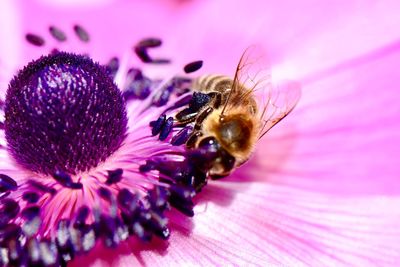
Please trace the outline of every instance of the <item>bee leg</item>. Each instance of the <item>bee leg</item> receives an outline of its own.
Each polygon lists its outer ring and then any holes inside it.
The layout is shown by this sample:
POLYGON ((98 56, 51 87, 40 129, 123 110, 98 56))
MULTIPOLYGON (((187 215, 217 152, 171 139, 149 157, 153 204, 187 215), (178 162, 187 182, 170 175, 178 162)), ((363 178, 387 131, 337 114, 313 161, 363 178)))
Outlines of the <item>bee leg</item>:
POLYGON ((182 126, 190 123, 196 120, 197 115, 212 101, 215 102, 214 98, 215 99, 216 99, 218 103, 218 97, 215 97, 216 92, 215 94, 214 92, 207 94, 202 93, 198 92, 194 92, 192 97, 189 103, 189 107, 186 108, 177 113, 175 116, 179 126, 182 126))
POLYGON ((210 96, 212 100, 212 106, 216 109, 221 105, 222 101, 222 94, 219 92, 211 92, 207 94, 209 95, 207 96, 210 96))
POLYGON ((194 129, 196 130, 200 130, 203 122, 208 116, 208 115, 212 113, 214 109, 214 108, 210 106, 206 108, 197 116, 197 118, 195 122, 194 129))
POLYGON ((187 127, 182 128, 177 134, 173 136, 170 142, 171 144, 175 146, 179 146, 185 144, 189 137, 190 137, 191 131, 194 129, 190 126, 185 126, 187 127))
POLYGON ((189 108, 186 108, 177 113, 175 116, 176 122, 177 120, 177 125, 175 126, 184 126, 190 123, 195 121, 198 114, 197 110, 196 112, 191 111, 189 108))
POLYGON ((193 148, 195 146, 196 142, 201 135, 202 137, 202 133, 199 131, 193 131, 190 135, 187 141, 186 142, 186 147, 189 148, 193 148))

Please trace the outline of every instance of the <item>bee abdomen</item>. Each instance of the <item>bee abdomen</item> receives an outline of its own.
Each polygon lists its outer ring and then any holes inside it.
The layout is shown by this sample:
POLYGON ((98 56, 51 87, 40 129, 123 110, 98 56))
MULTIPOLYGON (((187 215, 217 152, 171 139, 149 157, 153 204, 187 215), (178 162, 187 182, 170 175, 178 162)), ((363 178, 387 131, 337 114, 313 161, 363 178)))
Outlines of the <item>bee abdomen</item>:
POLYGON ((222 75, 206 75, 200 77, 194 81, 193 85, 193 89, 197 91, 204 92, 217 92, 224 93, 232 88, 233 81, 230 77, 222 75))

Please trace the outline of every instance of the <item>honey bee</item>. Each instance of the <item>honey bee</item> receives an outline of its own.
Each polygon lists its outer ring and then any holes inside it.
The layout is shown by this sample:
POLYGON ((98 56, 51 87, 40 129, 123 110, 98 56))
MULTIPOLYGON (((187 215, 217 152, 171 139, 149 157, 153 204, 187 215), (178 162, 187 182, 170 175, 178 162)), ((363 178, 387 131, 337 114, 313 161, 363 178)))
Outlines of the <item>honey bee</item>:
POLYGON ((255 149, 257 141, 262 137, 275 125, 290 113, 300 99, 300 87, 294 82, 279 87, 273 86, 267 80, 261 79, 257 81, 248 74, 253 63, 250 58, 250 54, 247 49, 242 55, 236 68, 235 74, 233 78, 223 75, 205 75, 194 80, 191 87, 194 91, 192 105, 176 114, 175 119, 178 123, 185 125, 194 123, 193 131, 186 142, 187 149, 195 151, 201 155, 201 160, 195 161, 214 180, 228 175, 236 168, 248 161, 255 149), (260 101, 256 101, 257 97, 264 98, 265 102, 260 109, 260 101))

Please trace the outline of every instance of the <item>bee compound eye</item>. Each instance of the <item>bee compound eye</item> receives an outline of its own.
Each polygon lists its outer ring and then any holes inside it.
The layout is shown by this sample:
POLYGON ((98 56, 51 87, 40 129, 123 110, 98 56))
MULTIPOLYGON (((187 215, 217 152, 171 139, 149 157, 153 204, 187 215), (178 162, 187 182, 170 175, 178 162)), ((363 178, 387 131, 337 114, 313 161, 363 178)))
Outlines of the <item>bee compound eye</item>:
POLYGON ((217 152, 220 148, 220 146, 216 138, 212 137, 207 137, 203 139, 199 142, 199 148, 204 149, 206 149, 208 152, 213 153, 217 152))

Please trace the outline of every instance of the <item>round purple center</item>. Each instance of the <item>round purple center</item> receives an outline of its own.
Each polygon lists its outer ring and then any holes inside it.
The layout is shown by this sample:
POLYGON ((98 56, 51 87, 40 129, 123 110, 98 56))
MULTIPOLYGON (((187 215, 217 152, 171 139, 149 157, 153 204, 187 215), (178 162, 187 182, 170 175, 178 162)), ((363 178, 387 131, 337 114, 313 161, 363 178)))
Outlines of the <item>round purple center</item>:
POLYGON ((127 122, 125 104, 120 91, 113 82, 104 68, 87 57, 68 53, 58 53, 43 57, 28 64, 11 82, 7 92, 5 108, 5 132, 9 150, 17 162, 27 169, 36 172, 52 175, 57 169, 72 174, 85 171, 97 166, 119 148, 125 137, 127 122))

